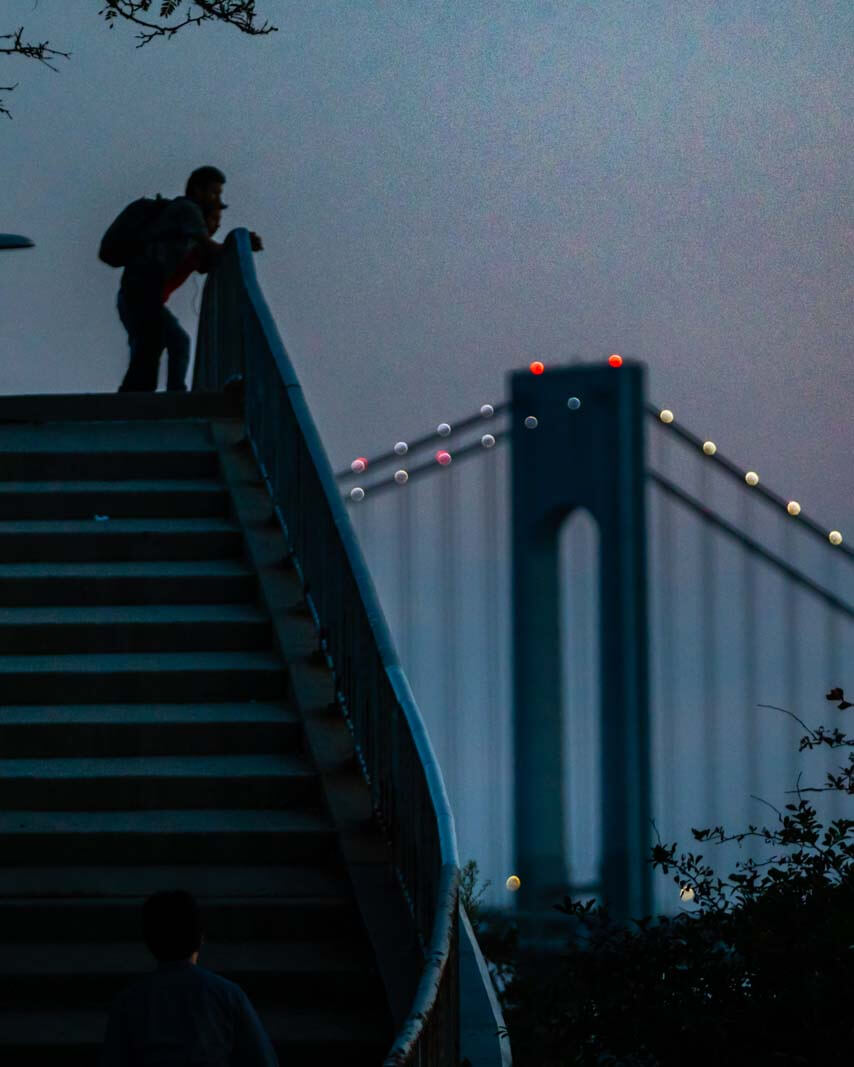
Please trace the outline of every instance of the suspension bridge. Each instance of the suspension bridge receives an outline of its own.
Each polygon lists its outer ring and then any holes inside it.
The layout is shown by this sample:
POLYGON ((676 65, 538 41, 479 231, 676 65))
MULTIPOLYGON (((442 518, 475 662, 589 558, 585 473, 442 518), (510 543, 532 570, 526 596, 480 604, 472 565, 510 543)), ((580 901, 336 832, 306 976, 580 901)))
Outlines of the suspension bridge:
MULTIPOLYGON (((852 553, 840 530, 817 521, 799 501, 767 487, 757 471, 737 462, 645 397, 644 368, 614 354, 593 364, 546 368, 540 361, 508 376, 508 397, 371 456, 359 456, 336 474, 444 772, 464 859, 474 857, 491 886, 486 898, 491 906, 535 914, 569 893, 608 900, 617 913, 635 916, 684 908, 677 888, 645 864, 656 835, 692 849, 691 826, 767 824, 769 803, 781 808, 799 777, 817 785, 837 766, 832 753, 798 755, 798 726, 772 704, 812 722, 825 715, 821 697, 854 653, 852 553)), ((722 847, 709 857, 722 873, 755 850, 722 847)), ((826 799, 831 817, 838 817, 838 800, 826 799)))

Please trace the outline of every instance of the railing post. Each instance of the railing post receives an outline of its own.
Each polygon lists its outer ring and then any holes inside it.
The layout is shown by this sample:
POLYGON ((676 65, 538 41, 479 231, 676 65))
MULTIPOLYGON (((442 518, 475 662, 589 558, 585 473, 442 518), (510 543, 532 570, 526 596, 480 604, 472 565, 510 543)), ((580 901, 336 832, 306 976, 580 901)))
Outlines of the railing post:
POLYGON ((651 911, 651 881, 648 863, 650 804, 644 430, 644 367, 628 363, 620 368, 575 365, 534 376, 527 372, 512 372, 512 473, 515 793, 515 869, 521 881, 519 908, 527 912, 547 912, 569 890, 563 831, 562 684, 560 645, 559 532, 564 519, 577 507, 587 507, 599 525, 602 865, 601 892, 616 917, 641 917, 651 911), (525 418, 532 415, 539 421, 535 430, 525 427, 525 418), (567 407, 571 396, 581 401, 579 407, 567 407))

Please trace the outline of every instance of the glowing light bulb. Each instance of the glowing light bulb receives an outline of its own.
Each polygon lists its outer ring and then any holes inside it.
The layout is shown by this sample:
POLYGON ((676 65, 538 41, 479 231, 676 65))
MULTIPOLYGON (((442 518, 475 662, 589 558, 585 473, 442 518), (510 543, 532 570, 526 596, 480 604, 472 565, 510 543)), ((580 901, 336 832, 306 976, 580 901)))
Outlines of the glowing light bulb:
POLYGON ((480 412, 481 416, 486 418, 490 417, 494 415, 494 409, 492 405, 488 404, 481 405, 480 412))
POLYGON ((396 472, 394 476, 395 481, 399 484, 405 484, 408 480, 409 476, 407 471, 401 469, 396 472))
POLYGON ((363 457, 359 457, 351 463, 351 470, 355 473, 362 473, 367 469, 368 463, 367 459, 363 457))
POLYGON ((398 455, 405 455, 408 451, 408 446, 406 442, 400 441, 395 444, 394 448, 394 452, 398 455))
POLYGON ((490 448, 494 446, 496 442, 495 437, 490 434, 486 434, 482 436, 481 441, 482 446, 486 448, 490 448))
POLYGON ((800 512, 801 508, 800 504, 796 501, 790 501, 787 505, 787 511, 789 515, 793 516, 797 516, 800 512))
POLYGON ((716 445, 711 441, 705 441, 702 447, 705 454, 710 456, 715 454, 716 450, 716 445))
POLYGON ((356 501, 360 501, 364 499, 365 495, 364 490, 360 487, 354 487, 350 492, 350 496, 352 500, 356 501))
POLYGON ((452 460, 450 453, 444 450, 441 450, 436 453, 436 459, 439 464, 443 466, 446 466, 450 464, 452 460))
POLYGON ((505 885, 507 889, 512 892, 518 891, 521 885, 521 879, 516 875, 512 875, 507 878, 505 885))
POLYGON ((829 533, 829 540, 833 545, 837 545, 841 544, 843 539, 841 533, 838 531, 834 530, 829 533))
POLYGON ((571 410, 575 411, 579 409, 581 405, 581 400, 577 397, 573 396, 568 399, 567 403, 567 407, 571 410))
POLYGON ((623 362, 622 357, 618 354, 613 354, 608 357, 608 362, 610 366, 616 368, 621 366, 623 362))
POLYGON ((680 898, 683 900, 691 901, 695 899, 695 893, 693 888, 686 884, 681 887, 680 892, 680 898))
POLYGON ((659 417, 662 423, 669 424, 673 422, 674 418, 672 411, 668 409, 663 409, 660 413, 659 417))
POLYGON ((750 486, 756 486, 759 482, 759 477, 757 473, 753 471, 748 471, 745 475, 745 482, 750 486))
POLYGON ((543 363, 539 361, 535 361, 530 364, 530 368, 529 368, 532 374, 539 375, 543 374, 545 368, 543 363))
POLYGON ((442 436, 448 436, 451 432, 451 426, 446 423, 442 423, 437 426, 437 433, 442 436))
POLYGON ((538 427, 538 421, 536 417, 532 416, 528 416, 525 420, 525 424, 526 428, 531 429, 538 427))

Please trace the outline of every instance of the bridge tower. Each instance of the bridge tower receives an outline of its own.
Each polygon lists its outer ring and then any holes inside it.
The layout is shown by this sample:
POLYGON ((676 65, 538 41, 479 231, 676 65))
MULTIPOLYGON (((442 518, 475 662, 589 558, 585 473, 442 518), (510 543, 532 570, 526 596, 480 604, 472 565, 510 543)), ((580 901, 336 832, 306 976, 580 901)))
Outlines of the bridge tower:
POLYGON ((512 506, 515 796, 515 869, 521 880, 519 912, 548 913, 569 889, 564 845, 562 684, 560 637, 559 528, 575 508, 587 507, 599 527, 600 679, 602 855, 601 892, 616 917, 639 917, 652 912, 651 871, 647 863, 650 834, 650 787, 644 425, 645 367, 627 362, 622 366, 582 365, 549 369, 539 377, 522 370, 509 374, 512 400, 512 506), (535 429, 525 428, 525 418, 534 415, 539 422, 535 429), (569 398, 578 398, 580 406, 568 407, 569 398))

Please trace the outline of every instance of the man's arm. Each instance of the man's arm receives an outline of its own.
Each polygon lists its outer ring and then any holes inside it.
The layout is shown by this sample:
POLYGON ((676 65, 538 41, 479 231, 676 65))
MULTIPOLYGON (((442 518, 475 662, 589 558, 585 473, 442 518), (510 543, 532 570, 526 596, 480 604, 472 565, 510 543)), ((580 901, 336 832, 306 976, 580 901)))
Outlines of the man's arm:
POLYGON ((199 260, 198 273, 206 274, 213 268, 223 251, 224 245, 214 241, 208 236, 201 241, 198 246, 199 252, 199 260))

